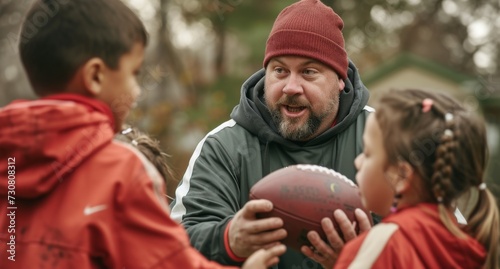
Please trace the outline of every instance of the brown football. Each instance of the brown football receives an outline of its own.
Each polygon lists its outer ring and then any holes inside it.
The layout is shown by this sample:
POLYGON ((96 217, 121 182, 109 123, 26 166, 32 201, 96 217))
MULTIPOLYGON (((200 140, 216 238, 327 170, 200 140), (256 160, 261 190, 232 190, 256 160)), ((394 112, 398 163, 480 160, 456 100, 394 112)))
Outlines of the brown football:
POLYGON ((271 201, 274 206, 272 211, 264 214, 258 214, 258 218, 279 217, 284 221, 284 227, 287 231, 287 237, 282 243, 299 251, 302 245, 310 245, 306 235, 309 231, 314 230, 318 232, 325 242, 328 242, 321 226, 321 220, 326 217, 331 218, 338 233, 343 236, 333 217, 333 212, 337 209, 342 209, 351 221, 355 221, 354 209, 361 208, 366 212, 372 222, 371 216, 362 204, 357 186, 345 176, 331 169, 315 165, 303 165, 299 164, 280 169, 269 174, 256 183, 250 190, 250 199, 266 199, 271 201))

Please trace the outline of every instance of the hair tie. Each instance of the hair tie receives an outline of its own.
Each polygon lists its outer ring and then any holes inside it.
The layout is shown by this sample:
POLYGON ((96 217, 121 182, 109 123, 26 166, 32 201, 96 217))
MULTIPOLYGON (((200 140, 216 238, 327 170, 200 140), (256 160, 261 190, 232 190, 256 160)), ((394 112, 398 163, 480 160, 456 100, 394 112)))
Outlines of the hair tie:
POLYGON ((433 104, 433 100, 429 98, 425 98, 424 100, 423 98, 422 105, 422 112, 425 113, 430 111, 433 104))
POLYGON ((487 187, 486 183, 482 182, 484 183, 482 183, 478 185, 478 189, 481 191, 486 190, 486 186, 487 187))
MULTIPOLYGON (((131 127, 127 127, 129 128, 123 129, 120 133, 120 134, 125 136, 130 133, 133 132, 133 128, 131 127)), ((137 146, 138 146, 138 142, 134 139, 133 139, 130 141, 132 145, 137 146)))
POLYGON ((444 136, 451 137, 453 137, 453 131, 449 129, 445 129, 444 134, 444 136))
POLYGON ((125 135, 133 131, 134 130, 130 127, 127 128, 121 131, 121 134, 124 135, 125 135))
POLYGON ((452 121, 454 117, 452 113, 446 113, 445 116, 445 120, 446 122, 450 122, 452 121))

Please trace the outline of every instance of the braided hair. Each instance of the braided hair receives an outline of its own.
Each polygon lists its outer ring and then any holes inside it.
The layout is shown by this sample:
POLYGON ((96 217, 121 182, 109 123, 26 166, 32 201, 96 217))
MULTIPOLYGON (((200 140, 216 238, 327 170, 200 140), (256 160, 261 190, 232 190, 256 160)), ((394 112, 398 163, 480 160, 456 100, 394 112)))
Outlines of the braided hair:
MULTIPOLYGON (((161 150, 160 146, 158 141, 151 138, 150 137, 134 128, 129 127, 124 129, 115 137, 116 139, 133 145, 153 164, 165 181, 166 185, 170 182, 174 183, 174 173, 167 160, 170 156, 161 150)), ((170 201, 174 199, 167 195, 170 201)))
POLYGON ((462 106, 452 98, 445 94, 414 89, 406 90, 393 90, 381 97, 376 108, 375 116, 381 129, 384 144, 390 165, 402 160, 409 163, 422 180, 416 187, 425 202, 438 203, 439 214, 442 222, 456 236, 462 237, 465 232, 476 238, 488 251, 487 268, 495 268, 498 260, 499 228, 499 214, 494 196, 486 189, 480 191, 478 201, 469 218, 467 226, 462 230, 452 220, 449 213, 459 197, 480 186, 484 186, 484 172, 486 168, 488 153, 484 120, 462 106))

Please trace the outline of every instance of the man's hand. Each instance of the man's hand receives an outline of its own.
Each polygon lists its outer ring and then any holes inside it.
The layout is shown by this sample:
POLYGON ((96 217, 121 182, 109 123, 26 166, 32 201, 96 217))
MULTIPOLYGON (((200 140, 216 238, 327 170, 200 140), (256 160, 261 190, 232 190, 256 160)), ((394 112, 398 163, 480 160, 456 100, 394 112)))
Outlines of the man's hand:
POLYGON ((286 249, 285 245, 280 244, 272 247, 268 249, 261 249, 257 251, 249 257, 243 265, 241 269, 265 269, 270 267, 273 265, 277 264, 279 261, 278 255, 279 256, 285 253, 286 249))
POLYGON ((308 239, 311 243, 313 247, 302 246, 301 251, 305 255, 319 263, 325 268, 329 269, 333 267, 345 243, 351 240, 357 236, 356 230, 356 226, 359 225, 359 233, 370 229, 371 225, 368 216, 360 209, 355 209, 355 214, 357 222, 351 223, 350 221, 342 210, 337 209, 334 213, 334 218, 343 234, 345 241, 341 238, 335 229, 331 219, 325 217, 321 222, 322 227, 328 239, 328 243, 324 242, 320 237, 318 233, 314 231, 310 231, 307 235, 308 239))
POLYGON ((228 233, 230 247, 234 254, 239 257, 249 257, 251 254, 260 249, 268 249, 278 244, 280 240, 283 240, 287 235, 286 230, 283 229, 283 223, 282 219, 275 217, 263 219, 257 219, 256 214, 260 212, 268 212, 272 210, 273 206, 269 200, 252 200, 246 203, 244 207, 236 213, 231 222, 228 233))

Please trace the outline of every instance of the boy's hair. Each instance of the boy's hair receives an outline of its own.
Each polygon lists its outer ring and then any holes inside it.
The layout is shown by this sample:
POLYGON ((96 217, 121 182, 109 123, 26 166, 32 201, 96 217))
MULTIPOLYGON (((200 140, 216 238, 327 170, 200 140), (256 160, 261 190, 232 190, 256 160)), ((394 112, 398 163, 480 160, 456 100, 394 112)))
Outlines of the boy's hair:
POLYGON ((387 153, 389 164, 396 164, 401 161, 408 162, 422 179, 422 197, 430 202, 434 202, 439 204, 440 217, 444 225, 453 233, 458 236, 462 236, 463 232, 455 225, 446 212, 460 196, 474 189, 479 191, 478 201, 470 215, 465 231, 477 239, 488 251, 486 268, 496 268, 499 239, 499 213, 495 198, 483 183, 488 156, 485 125, 484 120, 466 109, 453 99, 446 95, 438 93, 410 89, 408 90, 393 90, 384 95, 380 100, 376 109, 375 116, 383 135, 384 147, 387 153))
POLYGON ((166 184, 168 180, 169 181, 174 180, 173 172, 167 161, 170 156, 161 150, 160 147, 159 142, 150 138, 150 137, 134 128, 129 127, 121 131, 116 137, 116 139, 133 145, 154 165, 164 179, 166 184))
POLYGON ((35 93, 42 96, 60 91, 70 80, 80 66, 93 57, 101 58, 109 68, 117 69, 120 57, 130 51, 135 44, 140 43, 146 46, 148 37, 144 26, 140 19, 121 0, 36 0, 26 15, 21 29, 19 41, 19 50, 22 62, 35 93))

